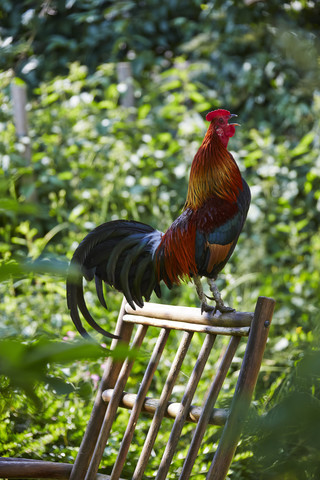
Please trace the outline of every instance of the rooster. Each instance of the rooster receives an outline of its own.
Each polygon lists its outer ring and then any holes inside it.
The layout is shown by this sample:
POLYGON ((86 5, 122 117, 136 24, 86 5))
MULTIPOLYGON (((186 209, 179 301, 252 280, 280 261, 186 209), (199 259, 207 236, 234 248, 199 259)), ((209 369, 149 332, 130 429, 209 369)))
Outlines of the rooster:
POLYGON ((67 280, 67 301, 71 317, 79 333, 84 336, 88 335, 81 322, 80 313, 96 331, 110 337, 114 337, 96 323, 88 310, 84 299, 83 284, 83 276, 89 281, 95 279, 97 296, 103 307, 107 308, 103 288, 103 282, 123 293, 132 308, 143 307, 144 299, 148 302, 153 290, 159 298, 161 294, 160 284, 162 280, 169 288, 186 280, 193 280, 201 303, 201 312, 229 312, 234 310, 225 305, 215 282, 218 274, 226 264, 233 252, 245 221, 250 203, 250 189, 243 178, 233 157, 227 148, 229 140, 235 133, 235 127, 238 123, 228 123, 235 115, 224 109, 218 109, 208 113, 206 119, 210 124, 203 141, 192 163, 186 201, 182 213, 164 234, 150 226, 140 222, 123 220, 110 221, 99 226, 90 232, 81 242, 73 255, 67 280), (207 278, 212 297, 206 297, 200 280, 202 276, 207 278), (207 304, 207 298, 215 301, 215 307, 207 304))

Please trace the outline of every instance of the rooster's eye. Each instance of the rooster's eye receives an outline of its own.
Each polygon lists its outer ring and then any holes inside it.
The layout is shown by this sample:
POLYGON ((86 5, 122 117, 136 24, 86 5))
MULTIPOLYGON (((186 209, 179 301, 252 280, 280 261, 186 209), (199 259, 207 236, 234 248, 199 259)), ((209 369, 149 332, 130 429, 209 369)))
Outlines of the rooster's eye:
POLYGON ((223 124, 224 123, 224 119, 222 118, 220 118, 219 121, 220 124, 223 124))

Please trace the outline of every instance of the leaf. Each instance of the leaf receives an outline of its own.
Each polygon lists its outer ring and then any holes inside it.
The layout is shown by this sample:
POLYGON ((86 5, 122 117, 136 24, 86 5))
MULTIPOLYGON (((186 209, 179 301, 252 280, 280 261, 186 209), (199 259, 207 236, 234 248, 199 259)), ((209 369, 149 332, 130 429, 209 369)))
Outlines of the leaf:
POLYGON ((5 213, 9 213, 9 212, 21 214, 26 214, 35 215, 40 210, 39 206, 36 205, 32 203, 22 203, 12 199, 6 198, 0 198, 0 212, 1 210, 5 213))

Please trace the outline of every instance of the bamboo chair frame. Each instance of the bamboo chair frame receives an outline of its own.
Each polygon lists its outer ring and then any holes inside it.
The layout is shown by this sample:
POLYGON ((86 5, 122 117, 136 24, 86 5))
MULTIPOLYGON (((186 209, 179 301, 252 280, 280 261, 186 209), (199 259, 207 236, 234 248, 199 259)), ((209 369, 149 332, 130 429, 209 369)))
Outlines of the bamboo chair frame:
POLYGON ((134 363, 134 356, 129 356, 122 361, 108 358, 89 422, 76 458, 74 465, 69 464, 5 458, 0 459, 0 478, 54 478, 76 480, 120 480, 139 417, 142 411, 153 417, 142 450, 130 480, 143 480, 145 470, 164 417, 173 418, 171 433, 156 472, 156 480, 166 480, 184 424, 191 421, 196 424, 188 453, 179 476, 179 480, 188 480, 195 464, 199 449, 208 425, 221 425, 223 429, 219 443, 205 480, 224 480, 227 474, 239 440, 242 426, 250 404, 260 368, 274 309, 275 300, 259 296, 254 313, 236 312, 212 316, 208 314, 201 315, 199 309, 147 303, 142 309, 133 310, 124 300, 120 310, 115 332, 122 340, 113 340, 110 348, 115 349, 119 341, 127 343, 134 351, 139 350, 150 326, 159 328, 160 332, 137 393, 126 393, 125 388, 134 363), (98 474, 98 469, 119 407, 128 408, 131 412, 111 475, 98 474), (218 335, 228 335, 230 339, 221 360, 202 406, 192 406, 194 395, 213 346, 218 335), (183 330, 183 335, 158 400, 146 397, 169 336, 172 330, 183 330), (214 408, 218 396, 242 337, 248 337, 247 343, 230 409, 214 408), (173 389, 195 332, 199 332, 204 335, 204 340, 180 403, 170 401, 173 389))

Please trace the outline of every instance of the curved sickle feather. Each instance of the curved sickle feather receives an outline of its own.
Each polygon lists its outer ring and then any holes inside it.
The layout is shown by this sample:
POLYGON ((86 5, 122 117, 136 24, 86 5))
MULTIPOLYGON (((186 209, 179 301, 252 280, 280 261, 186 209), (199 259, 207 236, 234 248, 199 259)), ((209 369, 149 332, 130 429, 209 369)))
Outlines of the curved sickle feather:
POLYGON ((128 255, 125 259, 123 265, 121 269, 120 278, 122 289, 123 292, 127 300, 131 307, 135 309, 134 305, 133 305, 132 301, 138 305, 142 309, 143 305, 130 289, 129 284, 129 279, 130 269, 135 259, 138 255, 133 255, 135 256, 128 255), (128 300, 130 299, 131 301, 128 300))
POLYGON ((90 326, 96 330, 99 333, 110 338, 115 339, 113 338, 118 338, 118 336, 112 334, 103 329, 99 324, 98 325, 89 312, 84 299, 83 292, 82 288, 79 288, 77 292, 77 296, 78 306, 82 314, 90 326))
POLYGON ((129 238, 131 237, 121 240, 120 243, 115 247, 114 247, 110 255, 107 263, 106 270, 111 281, 110 283, 114 285, 115 281, 115 275, 116 265, 119 258, 122 252, 127 248, 129 248, 135 244, 137 240, 136 238, 129 238))
POLYGON ((78 288, 80 287, 74 284, 68 284, 68 295, 67 300, 71 318, 77 330, 81 335, 83 337, 89 340, 93 340, 92 338, 85 329, 82 324, 79 314, 77 301, 78 297, 78 288))
POLYGON ((124 269, 126 269, 126 265, 123 265, 120 275, 120 282, 122 290, 130 306, 135 310, 136 308, 130 291, 128 275, 127 276, 124 272, 124 269))
POLYGON ((155 288, 156 282, 156 274, 155 269, 153 264, 154 275, 152 275, 150 279, 150 283, 149 287, 146 291, 144 296, 145 296, 146 301, 149 301, 150 297, 152 293, 155 288), (154 278, 154 282, 153 280, 154 278))
POLYGON ((139 264, 137 269, 135 278, 133 284, 133 293, 134 291, 136 297, 141 301, 142 305, 144 304, 141 293, 141 281, 144 273, 147 267, 150 263, 150 258, 146 257, 147 258, 142 259, 139 264))
POLYGON ((141 239, 141 243, 136 247, 134 247, 128 252, 121 269, 120 276, 119 275, 122 290, 128 302, 133 309, 135 309, 133 302, 137 304, 141 308, 143 307, 143 303, 140 299, 141 295, 137 296, 130 290, 129 282, 129 278, 130 270, 132 265, 137 259, 141 253, 145 248, 147 242, 141 239))
POLYGON ((75 259, 72 264, 72 268, 69 270, 72 272, 70 278, 67 279, 67 304, 70 311, 70 315, 73 322, 75 326, 78 331, 83 337, 94 341, 93 339, 86 330, 83 326, 80 318, 79 311, 81 312, 88 324, 94 328, 98 332, 105 336, 112 338, 119 338, 108 332, 98 325, 92 317, 88 310, 84 300, 83 291, 83 278, 79 271, 79 273, 76 277, 74 269, 77 265, 77 261, 75 259))
POLYGON ((95 282, 97 295, 101 305, 106 309, 108 308, 106 302, 104 295, 103 288, 103 284, 101 278, 99 278, 96 274, 95 277, 95 282))

